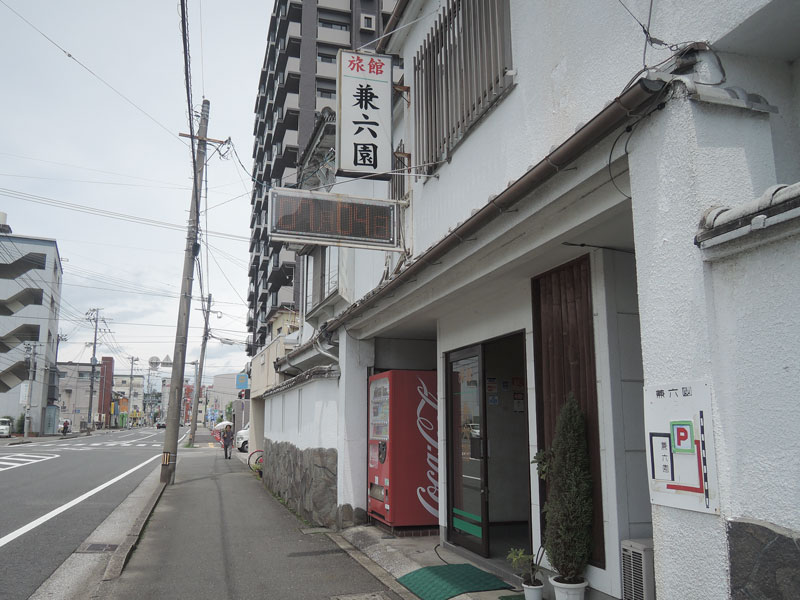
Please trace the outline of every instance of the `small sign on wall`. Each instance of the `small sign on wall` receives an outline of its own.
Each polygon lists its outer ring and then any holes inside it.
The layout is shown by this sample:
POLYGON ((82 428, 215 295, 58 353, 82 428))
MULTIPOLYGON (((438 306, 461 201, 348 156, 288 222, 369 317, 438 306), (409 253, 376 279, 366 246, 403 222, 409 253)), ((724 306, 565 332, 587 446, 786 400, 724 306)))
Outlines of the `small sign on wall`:
POLYGON ((719 494, 717 484, 710 383, 702 381, 693 381, 645 387, 645 429, 651 503, 683 509, 719 514, 719 494))

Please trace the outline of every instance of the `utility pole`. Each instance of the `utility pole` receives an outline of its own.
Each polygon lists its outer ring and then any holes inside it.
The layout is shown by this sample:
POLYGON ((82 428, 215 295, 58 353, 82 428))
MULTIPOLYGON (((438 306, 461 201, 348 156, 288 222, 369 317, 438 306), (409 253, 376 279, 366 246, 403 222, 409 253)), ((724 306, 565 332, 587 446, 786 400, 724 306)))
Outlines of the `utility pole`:
POLYGON ((88 419, 87 427, 90 432, 94 429, 93 410, 93 399, 95 375, 97 361, 96 356, 96 351, 98 330, 99 312, 102 308, 91 308, 86 314, 90 321, 94 320, 94 332, 93 351, 91 361, 90 388, 89 396, 88 419))
POLYGON ((197 417, 204 362, 206 348, 209 335, 209 319, 211 304, 211 294, 209 293, 207 300, 207 304, 204 308, 204 315, 205 321, 199 361, 199 366, 197 370, 191 415, 191 421, 189 442, 191 446, 194 444, 197 425, 197 417))
POLYGON ((29 371, 29 384, 25 407, 24 428, 24 439, 28 440, 30 432, 31 409, 33 389, 35 381, 36 367, 36 344, 29 345, 31 346, 26 346, 26 350, 30 349, 31 355, 29 358, 28 373, 29 371))
POLYGON ((129 411, 132 412, 133 410, 132 397, 133 377, 134 363, 139 361, 138 357, 131 356, 129 359, 131 363, 131 371, 129 383, 129 411))
POLYGON ((160 481, 169 484, 174 483, 179 429, 179 416, 182 405, 183 387, 189 319, 193 281, 194 263, 200 248, 197 242, 198 226, 198 215, 206 155, 206 141, 210 104, 209 99, 203 99, 201 117, 197 136, 198 144, 195 159, 195 169, 183 269, 181 291, 174 349, 169 402, 162 461, 160 481))

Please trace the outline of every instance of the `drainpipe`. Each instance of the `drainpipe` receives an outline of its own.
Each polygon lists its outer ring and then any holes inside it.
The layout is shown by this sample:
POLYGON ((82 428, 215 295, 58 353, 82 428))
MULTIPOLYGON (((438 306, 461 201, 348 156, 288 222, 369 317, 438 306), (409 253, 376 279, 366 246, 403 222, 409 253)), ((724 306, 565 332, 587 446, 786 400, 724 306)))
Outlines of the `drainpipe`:
POLYGON ((314 338, 314 345, 317 350, 323 355, 331 359, 338 365, 339 361, 339 357, 323 349, 321 343, 319 335, 314 338))

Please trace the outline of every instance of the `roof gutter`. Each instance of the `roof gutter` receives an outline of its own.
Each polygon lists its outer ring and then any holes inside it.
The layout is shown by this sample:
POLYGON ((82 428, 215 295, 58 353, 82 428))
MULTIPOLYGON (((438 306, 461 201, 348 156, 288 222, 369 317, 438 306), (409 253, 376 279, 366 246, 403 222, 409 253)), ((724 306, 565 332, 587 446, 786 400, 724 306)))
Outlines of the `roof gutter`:
POLYGON ((396 288, 414 277, 427 266, 436 262, 448 252, 499 216, 581 156, 589 149, 654 100, 667 87, 667 82, 640 79, 607 106, 590 121, 497 196, 491 198, 488 203, 437 243, 421 254, 394 278, 390 279, 337 316, 322 324, 319 335, 328 335, 345 323, 363 313, 376 302, 396 288))
POLYGON ((376 47, 376 51, 379 55, 384 52, 399 21, 402 15, 405 11, 410 0, 399 0, 390 16, 389 20, 384 30, 383 36, 376 47))

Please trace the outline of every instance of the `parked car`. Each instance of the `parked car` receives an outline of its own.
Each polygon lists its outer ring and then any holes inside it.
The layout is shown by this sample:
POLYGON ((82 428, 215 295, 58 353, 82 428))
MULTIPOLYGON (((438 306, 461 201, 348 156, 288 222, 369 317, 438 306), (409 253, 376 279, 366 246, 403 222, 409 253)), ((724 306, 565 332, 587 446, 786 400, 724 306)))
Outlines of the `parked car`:
POLYGON ((240 452, 247 452, 249 445, 249 430, 250 422, 245 427, 237 432, 235 438, 235 442, 236 446, 240 452))
POLYGON ((0 418, 0 436, 5 437, 11 437, 13 429, 13 423, 11 419, 5 418, 0 418))
POLYGON ((166 428, 166 423, 162 421, 160 421, 156 423, 156 428, 159 429, 166 428))

